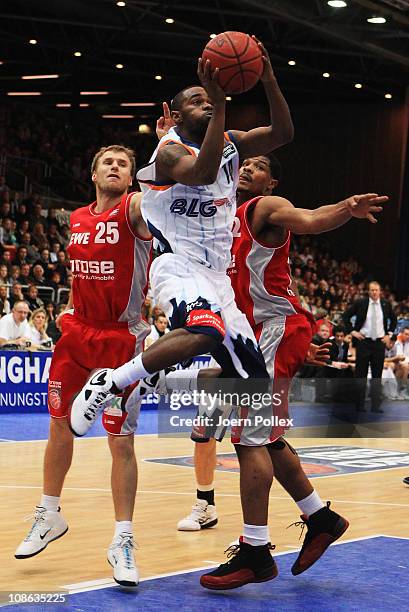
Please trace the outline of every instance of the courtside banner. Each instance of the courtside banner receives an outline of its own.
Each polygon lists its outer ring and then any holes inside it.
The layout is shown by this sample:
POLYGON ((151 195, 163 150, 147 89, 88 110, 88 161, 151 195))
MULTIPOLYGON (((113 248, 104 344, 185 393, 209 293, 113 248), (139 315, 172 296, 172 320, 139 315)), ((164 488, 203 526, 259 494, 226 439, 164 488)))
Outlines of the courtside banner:
MULTIPOLYGON (((0 414, 18 412, 22 413, 33 412, 48 412, 47 399, 49 371, 53 352, 13 351, 0 351, 0 414)), ((142 405, 143 409, 157 409, 159 397, 152 393, 143 400, 142 405)), ((199 356, 194 358, 190 368, 197 369, 208 367, 210 356, 199 356)), ((59 396, 58 389, 51 389, 52 401, 57 401, 59 396)))
POLYGON ((0 351, 0 413, 21 412, 47 412, 47 393, 49 370, 51 362, 52 352, 10 351, 0 351))

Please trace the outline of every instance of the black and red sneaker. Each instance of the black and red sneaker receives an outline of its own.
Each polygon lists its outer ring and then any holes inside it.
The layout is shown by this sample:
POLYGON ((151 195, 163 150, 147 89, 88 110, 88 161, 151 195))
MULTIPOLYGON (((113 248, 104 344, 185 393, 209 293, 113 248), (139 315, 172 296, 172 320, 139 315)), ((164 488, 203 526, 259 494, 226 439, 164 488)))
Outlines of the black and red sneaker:
POLYGON ((330 509, 330 501, 322 508, 308 517, 301 515, 301 521, 293 524, 302 526, 302 531, 307 526, 307 532, 305 536, 302 548, 296 560, 291 569, 293 575, 298 575, 305 571, 316 562, 330 545, 343 535, 350 523, 344 518, 330 509))
POLYGON ((256 583, 268 581, 274 579, 278 574, 278 569, 274 559, 269 552, 275 548, 270 544, 259 546, 252 546, 241 541, 241 538, 238 545, 231 545, 226 551, 229 561, 221 565, 215 570, 201 576, 200 581, 201 586, 214 590, 222 590, 238 588, 249 583, 256 583))

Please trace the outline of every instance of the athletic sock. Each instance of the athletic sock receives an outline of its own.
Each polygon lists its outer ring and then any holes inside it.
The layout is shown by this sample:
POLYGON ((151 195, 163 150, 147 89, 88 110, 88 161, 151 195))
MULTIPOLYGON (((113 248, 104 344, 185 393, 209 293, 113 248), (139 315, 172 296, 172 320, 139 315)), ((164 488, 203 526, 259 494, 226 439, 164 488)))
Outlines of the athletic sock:
POLYGON ((124 533, 131 534, 133 534, 133 528, 132 521, 115 521, 115 527, 114 536, 115 538, 124 533))
POLYGON ((302 514, 306 515, 308 517, 310 516, 325 506, 315 489, 310 495, 303 499, 296 502, 302 514))
POLYGON ((176 391, 195 391, 199 388, 197 382, 198 378, 199 370, 195 369, 191 370, 187 369, 185 370, 175 370, 168 373, 165 378, 167 391, 169 392, 176 391))
POLYGON ((270 540, 268 526, 263 526, 244 524, 243 538, 243 542, 248 544, 252 546, 260 546, 268 544, 270 540))
POLYGON ((204 500, 210 505, 215 505, 214 494, 214 483, 212 482, 211 484, 207 485, 198 485, 197 492, 197 499, 204 500))
POLYGON ((140 353, 131 360, 114 370, 112 374, 112 378, 113 382, 119 390, 123 390, 129 385, 134 383, 150 374, 143 365, 143 361, 142 359, 143 353, 140 353))
POLYGON ((44 494, 42 494, 40 503, 39 505, 44 508, 48 511, 50 511, 57 512, 60 505, 60 497, 53 496, 49 496, 44 494))

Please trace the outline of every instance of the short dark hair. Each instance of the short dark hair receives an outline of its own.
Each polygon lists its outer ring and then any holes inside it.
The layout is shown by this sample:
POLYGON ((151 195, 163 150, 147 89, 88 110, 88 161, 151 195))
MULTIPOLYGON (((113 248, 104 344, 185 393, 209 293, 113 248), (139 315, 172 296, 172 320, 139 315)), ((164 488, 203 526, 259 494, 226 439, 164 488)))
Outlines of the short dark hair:
POLYGON ((332 331, 334 336, 337 334, 335 333, 341 333, 346 334, 346 330, 344 326, 340 325, 336 325, 338 326, 334 326, 332 331))
POLYGON ((177 93, 171 101, 171 111, 180 111, 185 97, 185 92, 190 89, 194 87, 200 87, 200 85, 199 85, 193 84, 195 85, 190 85, 185 87, 177 93))
POLYGON ((277 180, 281 180, 282 174, 282 167, 280 162, 276 156, 272 152, 262 155, 269 160, 270 168, 270 173, 272 178, 277 180))

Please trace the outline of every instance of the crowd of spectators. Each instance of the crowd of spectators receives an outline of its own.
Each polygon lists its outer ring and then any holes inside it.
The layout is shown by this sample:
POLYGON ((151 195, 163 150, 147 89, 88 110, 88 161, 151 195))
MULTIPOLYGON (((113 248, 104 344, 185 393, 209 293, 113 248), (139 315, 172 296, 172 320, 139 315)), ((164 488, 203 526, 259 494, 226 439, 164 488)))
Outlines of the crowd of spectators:
POLYGON ((59 109, 43 111, 39 108, 35 112, 23 104, 17 104, 11 108, 0 109, 2 116, 0 123, 0 157, 9 156, 9 167, 22 170, 34 184, 40 182, 50 188, 51 192, 70 200, 90 201, 93 191, 90 179, 90 167, 95 151, 107 143, 118 142, 134 149, 136 153, 136 165, 141 165, 148 159, 156 141, 156 135, 140 134, 135 123, 131 128, 105 121, 86 109, 77 109, 77 119, 70 118, 70 122, 65 122, 59 109), (49 164, 51 170, 44 175, 44 165, 49 164))

